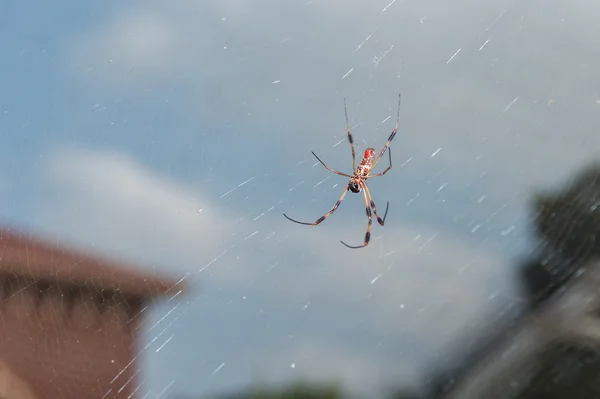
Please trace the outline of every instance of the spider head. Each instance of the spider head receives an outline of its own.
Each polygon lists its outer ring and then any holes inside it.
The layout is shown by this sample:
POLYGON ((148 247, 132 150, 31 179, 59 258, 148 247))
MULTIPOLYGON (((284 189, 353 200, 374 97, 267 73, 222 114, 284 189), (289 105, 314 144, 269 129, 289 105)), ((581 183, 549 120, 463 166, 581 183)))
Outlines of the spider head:
POLYGON ((361 188, 360 187, 355 181, 351 181, 349 184, 348 189, 349 190, 354 193, 357 193, 361 192, 361 188))

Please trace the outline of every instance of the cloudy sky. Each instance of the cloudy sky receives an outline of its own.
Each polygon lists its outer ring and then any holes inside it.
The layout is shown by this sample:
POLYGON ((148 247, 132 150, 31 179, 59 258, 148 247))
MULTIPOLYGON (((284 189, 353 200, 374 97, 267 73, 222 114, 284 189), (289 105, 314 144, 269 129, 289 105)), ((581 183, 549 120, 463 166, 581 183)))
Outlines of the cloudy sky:
POLYGON ((597 133, 600 99, 598 6, 586 1, 501 0, 485 5, 476 0, 372 1, 155 1, 53 2, 9 1, 0 14, 0 215, 5 223, 161 271, 176 280, 185 276, 190 289, 184 298, 158 306, 145 336, 139 391, 151 399, 177 394, 202 395, 233 390, 251 383, 308 379, 341 381, 348 390, 375 392, 379 387, 419 381, 430 365, 451 352, 462 335, 485 323, 488 314, 518 301, 513 278, 517 258, 528 251, 528 202, 534 190, 558 184, 599 154, 600 137, 597 133), (309 151, 314 150, 331 168, 351 172, 350 148, 345 140, 344 97, 359 154, 368 146, 381 148, 394 126, 398 92, 402 94, 400 126, 392 145, 394 167, 386 176, 370 181, 371 192, 382 213, 388 200, 391 208, 384 228, 375 223, 370 247, 354 251, 341 246, 340 239, 357 246, 365 236, 366 220, 362 195, 348 195, 337 212, 317 228, 290 223, 281 214, 312 222, 329 210, 342 192, 346 180, 319 166, 309 151))

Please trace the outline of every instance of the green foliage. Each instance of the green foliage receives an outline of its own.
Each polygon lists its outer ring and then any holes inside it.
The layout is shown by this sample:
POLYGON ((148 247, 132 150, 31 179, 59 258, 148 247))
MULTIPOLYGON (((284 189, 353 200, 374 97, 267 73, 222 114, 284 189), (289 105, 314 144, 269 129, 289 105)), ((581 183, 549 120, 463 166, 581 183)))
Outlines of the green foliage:
POLYGON ((600 164, 594 164, 581 172, 561 190, 539 194, 532 202, 534 217, 532 221, 535 234, 538 239, 538 246, 535 256, 521 265, 521 283, 531 301, 531 307, 534 308, 551 296, 562 283, 570 278, 575 270, 588 261, 600 255, 600 164))
POLYGON ((536 214, 535 227, 539 237, 543 240, 548 250, 569 262, 580 263, 600 254, 600 203, 600 165, 594 165, 581 172, 578 176, 566 190, 556 193, 541 195, 534 201, 536 214))
MULTIPOLYGON (((574 270, 600 254, 600 165, 593 165, 578 175, 569 186, 558 192, 540 195, 534 202, 536 216, 534 226, 542 248, 537 259, 533 259, 523 266, 522 275, 525 279, 528 292, 536 295, 543 300, 549 296, 561 282, 571 277, 574 270)), ((516 399, 583 399, 600 397, 600 356, 598 352, 572 344, 556 342, 536 359, 536 371, 527 388, 516 399)))
POLYGON ((250 389, 248 392, 238 393, 222 396, 214 399, 342 399, 344 396, 339 388, 333 385, 327 386, 320 386, 303 383, 297 383, 290 386, 278 389, 276 388, 260 388, 250 389))
POLYGON ((544 353, 538 359, 539 368, 529 385, 516 399, 584 399, 600 397, 600 357, 598 353, 588 348, 577 347, 573 345, 557 343, 553 345, 544 353))

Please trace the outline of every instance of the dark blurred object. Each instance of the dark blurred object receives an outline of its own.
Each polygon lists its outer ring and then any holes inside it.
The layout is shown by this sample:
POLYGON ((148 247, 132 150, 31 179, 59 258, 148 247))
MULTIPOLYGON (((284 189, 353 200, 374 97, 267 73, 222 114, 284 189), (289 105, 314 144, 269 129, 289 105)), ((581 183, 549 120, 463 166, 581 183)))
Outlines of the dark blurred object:
POLYGON ((597 235, 600 231, 600 165, 595 164, 583 171, 579 175, 566 190, 548 195, 540 195, 535 201, 535 210, 537 214, 536 223, 536 230, 552 254, 560 256, 564 262, 579 263, 597 255, 600 251, 597 235))
POLYGON ((529 303, 530 310, 535 310, 541 304, 551 297, 560 286, 559 281, 539 260, 533 259, 529 259, 523 263, 519 270, 521 287, 529 303))
POLYGON ((536 233, 542 242, 543 262, 550 267, 557 266, 563 269, 570 266, 576 266, 600 254, 600 244, 597 238, 600 228, 600 164, 594 164, 584 170, 569 184, 563 189, 557 192, 540 194, 534 202, 534 210, 536 217, 534 223, 536 233))
POLYGON ((407 388, 401 388, 392 392, 390 395, 386 396, 387 399, 425 399, 428 397, 423 394, 415 391, 415 390, 407 388))
POLYGON ((534 226, 539 243, 537 258, 526 262, 521 269, 523 286, 529 299, 531 310, 541 309, 554 297, 560 297, 565 284, 572 280, 589 280, 584 288, 584 281, 574 281, 571 297, 579 293, 581 305, 576 308, 573 301, 568 301, 568 315, 564 313, 566 300, 562 301, 562 306, 554 312, 557 318, 549 323, 556 326, 567 317, 570 325, 562 326, 562 333, 548 344, 535 358, 535 370, 526 388, 518 395, 518 399, 556 398, 583 399, 600 397, 600 357, 597 351, 596 331, 600 324, 597 311, 596 280, 593 276, 596 271, 589 269, 600 253, 600 164, 594 164, 584 170, 569 184, 558 192, 541 194, 534 202, 535 221, 534 226))
MULTIPOLYGON (((339 388, 335 385, 312 384, 306 383, 296 383, 289 386, 281 388, 262 388, 264 387, 250 388, 244 392, 233 393, 212 397, 209 399, 342 399, 346 397, 339 388)), ((177 399, 185 399, 181 397, 177 399)))
POLYGON ((516 399, 581 399, 598 398, 600 393, 600 357, 597 352, 591 349, 565 343, 557 343, 548 348, 538 359, 540 367, 527 388, 516 399))
MULTIPOLYGON (((335 385, 323 385, 307 383, 296 383, 287 387, 279 388, 251 388, 246 392, 234 393, 210 398, 213 399, 347 399, 363 399, 355 395, 346 395, 335 385)), ((423 399, 423 396, 411 390, 405 389, 399 389, 386 397, 390 399, 423 399)), ((192 399, 180 397, 178 399, 192 399)))
POLYGON ((600 242, 597 238, 600 231, 600 164, 593 164, 579 173, 574 180, 570 182, 562 189, 556 192, 539 193, 533 202, 534 221, 533 225, 538 244, 535 257, 525 262, 521 268, 522 286, 530 301, 531 308, 535 309, 549 298, 586 263, 600 255, 600 242))

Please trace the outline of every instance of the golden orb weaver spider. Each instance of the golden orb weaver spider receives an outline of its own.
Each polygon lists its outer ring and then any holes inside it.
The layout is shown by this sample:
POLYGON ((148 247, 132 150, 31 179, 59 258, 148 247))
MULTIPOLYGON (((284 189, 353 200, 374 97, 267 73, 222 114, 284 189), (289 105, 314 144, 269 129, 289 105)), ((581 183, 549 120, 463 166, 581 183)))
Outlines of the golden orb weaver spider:
POLYGON ((374 213, 379 224, 383 227, 389 207, 389 202, 387 202, 386 210, 383 218, 380 218, 376 211, 376 207, 368 187, 366 181, 371 178, 382 176, 388 172, 392 167, 391 150, 390 144, 397 132, 401 101, 401 95, 399 94, 398 106, 396 124, 385 145, 377 158, 374 159, 375 152, 374 148, 367 148, 357 168, 355 165, 355 148, 353 139, 348 122, 346 103, 344 99, 344 108, 345 112, 348 141, 351 147, 352 157, 352 167, 354 171, 352 175, 346 174, 333 169, 329 167, 313 152, 312 153, 317 159, 327 170, 350 179, 342 194, 332 209, 327 213, 312 223, 297 221, 283 214, 288 220, 299 224, 315 226, 319 224, 336 211, 343 200, 348 191, 355 193, 363 192, 368 220, 367 232, 366 232, 363 245, 355 246, 351 246, 342 241, 340 242, 347 247, 354 249, 366 247, 370 241, 372 218, 372 213, 374 213), (383 156, 388 149, 389 161, 389 165, 383 172, 371 175, 370 172, 383 156))

